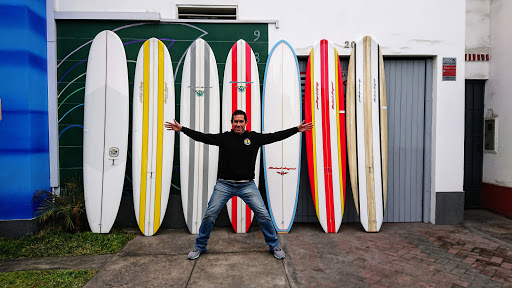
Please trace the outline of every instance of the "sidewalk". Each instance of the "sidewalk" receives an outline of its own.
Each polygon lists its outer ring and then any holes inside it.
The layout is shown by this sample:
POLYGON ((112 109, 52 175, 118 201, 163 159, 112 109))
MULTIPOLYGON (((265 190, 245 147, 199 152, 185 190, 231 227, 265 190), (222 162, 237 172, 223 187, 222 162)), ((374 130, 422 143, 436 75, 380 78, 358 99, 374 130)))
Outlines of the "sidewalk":
POLYGON ((0 261, 0 272, 19 270, 68 268, 74 267, 79 268, 102 269, 87 283, 86 287, 304 287, 512 287, 512 220, 494 214, 484 210, 468 210, 465 214, 465 224, 460 226, 438 226, 422 223, 384 223, 381 232, 373 234, 365 233, 359 224, 343 224, 338 234, 325 234, 318 224, 294 224, 290 234, 279 234, 281 245, 287 254, 287 258, 281 261, 274 258, 269 252, 259 228, 252 228, 248 234, 235 234, 228 228, 215 228, 212 233, 207 252, 195 261, 186 260, 186 255, 193 247, 195 237, 184 230, 165 230, 152 237, 138 236, 115 255, 68 257, 0 261))

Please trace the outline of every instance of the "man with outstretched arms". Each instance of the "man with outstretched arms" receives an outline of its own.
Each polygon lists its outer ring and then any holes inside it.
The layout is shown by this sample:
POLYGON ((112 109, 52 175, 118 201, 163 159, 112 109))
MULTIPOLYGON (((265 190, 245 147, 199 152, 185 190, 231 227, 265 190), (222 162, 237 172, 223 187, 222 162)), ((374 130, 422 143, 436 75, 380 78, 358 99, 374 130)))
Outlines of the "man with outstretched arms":
POLYGON ((174 119, 174 123, 166 122, 165 126, 168 130, 181 131, 186 135, 196 141, 202 142, 206 144, 219 146, 219 161, 218 180, 215 186, 196 238, 195 248, 188 254, 188 258, 192 260, 197 258, 206 251, 206 246, 216 219, 221 210, 228 200, 235 196, 240 197, 254 213, 264 235, 265 241, 276 258, 281 259, 285 258, 285 252, 280 248, 278 239, 270 217, 260 193, 254 181, 257 152, 261 146, 283 140, 299 132, 304 132, 312 129, 312 123, 302 122, 299 126, 272 133, 264 134, 245 130, 247 123, 247 117, 245 111, 237 110, 232 115, 231 121, 233 129, 231 131, 217 134, 206 134, 184 127, 174 119))

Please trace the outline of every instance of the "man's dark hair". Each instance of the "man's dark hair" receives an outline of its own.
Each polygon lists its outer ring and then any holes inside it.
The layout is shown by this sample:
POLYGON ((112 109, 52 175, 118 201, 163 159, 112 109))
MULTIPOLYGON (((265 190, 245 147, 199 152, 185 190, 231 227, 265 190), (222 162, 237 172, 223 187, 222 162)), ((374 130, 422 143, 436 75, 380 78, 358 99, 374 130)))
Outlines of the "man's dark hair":
POLYGON ((232 115, 231 120, 232 122, 233 120, 235 115, 243 115, 246 122, 247 122, 247 116, 245 112, 241 110, 235 110, 232 115))

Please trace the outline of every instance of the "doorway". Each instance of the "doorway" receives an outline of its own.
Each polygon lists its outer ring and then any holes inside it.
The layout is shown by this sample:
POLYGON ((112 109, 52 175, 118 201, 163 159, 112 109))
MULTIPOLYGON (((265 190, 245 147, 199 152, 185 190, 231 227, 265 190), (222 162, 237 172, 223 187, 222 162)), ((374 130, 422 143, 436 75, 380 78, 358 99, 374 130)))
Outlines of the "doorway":
POLYGON ((481 192, 483 168, 483 144, 484 104, 485 80, 466 80, 465 85, 465 119, 464 158, 464 179, 463 188, 465 192, 465 209, 481 208, 481 192))

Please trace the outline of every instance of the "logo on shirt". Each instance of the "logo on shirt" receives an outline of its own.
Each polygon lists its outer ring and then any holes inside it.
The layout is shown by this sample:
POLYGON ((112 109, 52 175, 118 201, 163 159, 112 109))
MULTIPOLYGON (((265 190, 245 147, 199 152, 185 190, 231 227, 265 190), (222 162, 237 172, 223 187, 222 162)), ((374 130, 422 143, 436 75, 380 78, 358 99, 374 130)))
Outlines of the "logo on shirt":
POLYGON ((251 143, 250 139, 246 138, 244 141, 245 146, 246 145, 250 145, 251 143))

